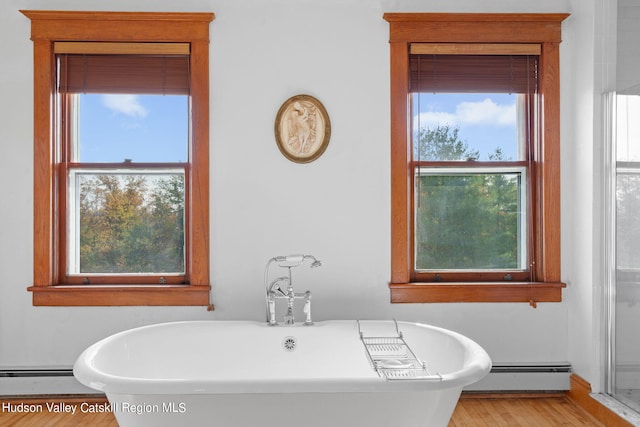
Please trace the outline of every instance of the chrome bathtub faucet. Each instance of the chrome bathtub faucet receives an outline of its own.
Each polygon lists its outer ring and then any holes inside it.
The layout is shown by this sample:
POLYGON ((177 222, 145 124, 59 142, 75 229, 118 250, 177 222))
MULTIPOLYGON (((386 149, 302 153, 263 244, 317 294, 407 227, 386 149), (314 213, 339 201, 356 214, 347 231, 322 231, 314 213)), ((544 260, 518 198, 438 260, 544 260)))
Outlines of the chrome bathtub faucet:
POLYGON ((266 263, 264 280, 266 296, 267 309, 266 313, 267 317, 267 323, 272 326, 277 325, 275 309, 277 299, 287 299, 287 309, 283 323, 286 325, 295 325, 294 311, 295 299, 304 299, 304 306, 303 311, 307 317, 303 325, 308 326, 313 324, 311 316, 311 292, 295 293, 292 282, 291 268, 300 266, 307 260, 311 260, 311 268, 322 266, 322 262, 318 260, 312 255, 291 255, 287 256, 277 256, 272 258, 266 263), (269 282, 269 270, 272 263, 276 262, 279 267, 287 268, 288 272, 287 276, 280 276, 269 282), (286 291, 282 288, 281 284, 286 285, 286 291))

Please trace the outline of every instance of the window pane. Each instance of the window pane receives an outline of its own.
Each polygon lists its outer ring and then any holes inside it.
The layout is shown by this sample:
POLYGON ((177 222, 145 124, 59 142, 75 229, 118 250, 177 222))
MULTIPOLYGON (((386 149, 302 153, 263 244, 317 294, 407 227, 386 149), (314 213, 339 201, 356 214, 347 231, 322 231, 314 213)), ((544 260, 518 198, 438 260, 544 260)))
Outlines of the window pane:
MULTIPOLYGON (((622 95, 618 94, 616 98, 616 117, 617 121, 616 144, 617 173, 616 186, 616 222, 617 226, 616 245, 616 260, 618 270, 628 271, 640 269, 640 224, 638 217, 640 205, 640 122, 636 119, 640 113, 640 95, 622 95)), ((624 274, 619 271, 619 275, 624 274)))
POLYGON ((69 274, 137 274, 152 273, 184 274, 184 197, 185 193, 184 170, 145 171, 117 170, 90 171, 86 170, 75 170, 70 173, 69 220, 69 274))
POLYGON ((640 112, 640 96, 636 95, 617 95, 616 98, 617 103, 616 108, 616 118, 617 122, 616 127, 616 154, 617 161, 630 162, 640 162, 640 132, 640 122, 638 119, 640 112))
POLYGON ((107 162, 119 163, 128 160, 134 162, 187 162, 189 128, 188 95, 146 95, 124 94, 75 94, 77 107, 75 116, 74 161, 87 163, 94 162, 107 162))
POLYGON ((616 211, 617 232, 616 239, 617 250, 616 255, 617 268, 621 270, 640 270, 640 223, 638 220, 638 212, 640 212, 640 165, 635 165, 635 168, 629 168, 625 170, 618 168, 617 175, 616 202, 617 202, 616 211))
POLYGON ((449 160, 524 160, 523 149, 524 138, 519 135, 518 128, 523 128, 517 124, 524 121, 519 117, 524 117, 518 107, 518 98, 525 95, 491 93, 487 94, 461 93, 417 93, 412 96, 414 147, 414 156, 416 160, 444 161, 449 160))
POLYGON ((448 171, 423 169, 416 174, 416 217, 415 270, 494 270, 499 269, 524 270, 526 261, 525 204, 525 171, 519 167, 497 172, 483 171, 448 171))

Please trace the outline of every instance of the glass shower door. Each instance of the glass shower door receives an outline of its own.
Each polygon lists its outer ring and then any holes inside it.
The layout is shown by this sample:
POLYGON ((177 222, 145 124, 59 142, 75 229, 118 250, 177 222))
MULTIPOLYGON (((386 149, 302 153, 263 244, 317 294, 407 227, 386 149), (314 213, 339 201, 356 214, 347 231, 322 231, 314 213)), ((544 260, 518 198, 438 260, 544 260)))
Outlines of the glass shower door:
POLYGON ((640 412, 640 95, 622 95, 618 94, 616 98, 615 153, 615 257, 615 297, 613 311, 615 317, 613 371, 613 395, 619 401, 640 412))

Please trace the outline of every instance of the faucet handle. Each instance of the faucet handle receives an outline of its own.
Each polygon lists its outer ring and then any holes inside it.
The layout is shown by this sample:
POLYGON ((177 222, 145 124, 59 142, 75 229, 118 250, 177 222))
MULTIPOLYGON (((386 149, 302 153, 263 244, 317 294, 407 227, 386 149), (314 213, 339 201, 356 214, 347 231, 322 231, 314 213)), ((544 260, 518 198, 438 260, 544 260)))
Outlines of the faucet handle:
POLYGON ((280 294, 281 296, 285 296, 287 295, 285 291, 283 290, 282 289, 279 284, 275 283, 274 286, 272 286, 270 290, 271 292, 280 294))

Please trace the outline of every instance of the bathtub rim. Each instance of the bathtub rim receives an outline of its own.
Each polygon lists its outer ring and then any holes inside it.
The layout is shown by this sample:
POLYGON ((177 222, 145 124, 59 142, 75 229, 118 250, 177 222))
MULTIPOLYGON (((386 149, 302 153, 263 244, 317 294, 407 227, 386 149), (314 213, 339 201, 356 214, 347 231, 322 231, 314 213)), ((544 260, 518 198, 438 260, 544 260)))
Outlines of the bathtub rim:
MULTIPOLYGON (((123 376, 97 369, 92 362, 104 346, 126 335, 140 333, 150 329, 185 326, 192 324, 234 324, 270 328, 266 323, 249 320, 187 320, 152 324, 129 329, 108 336, 92 344, 79 355, 73 367, 74 377, 83 385, 108 394, 151 394, 164 395, 187 394, 295 393, 308 392, 401 392, 437 390, 463 387, 478 381, 488 374, 491 368, 491 360, 485 350, 473 340, 455 331, 419 322, 397 321, 400 328, 405 325, 426 329, 452 337, 464 348, 465 356, 462 368, 452 372, 441 375, 441 380, 397 380, 389 381, 379 376, 373 369, 369 377, 316 379, 312 381, 305 379, 297 380, 289 378, 278 381, 253 379, 249 381, 224 381, 167 379, 159 378, 138 378, 123 376)), ((327 320, 315 323, 319 326, 346 323, 355 327, 357 320, 327 320)), ((392 322, 389 320, 361 320, 361 322, 392 322)), ((289 329, 306 327, 298 325, 282 327, 289 329)))

